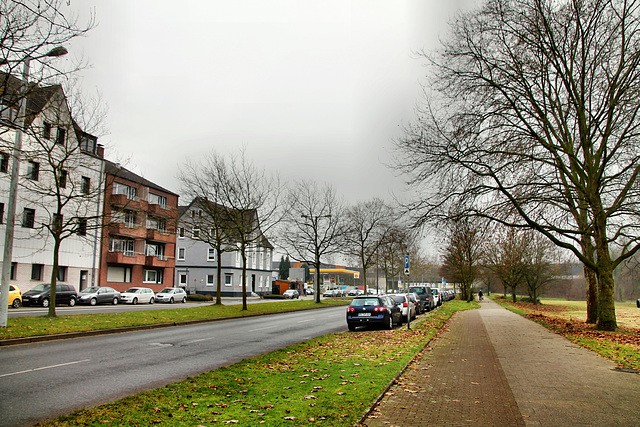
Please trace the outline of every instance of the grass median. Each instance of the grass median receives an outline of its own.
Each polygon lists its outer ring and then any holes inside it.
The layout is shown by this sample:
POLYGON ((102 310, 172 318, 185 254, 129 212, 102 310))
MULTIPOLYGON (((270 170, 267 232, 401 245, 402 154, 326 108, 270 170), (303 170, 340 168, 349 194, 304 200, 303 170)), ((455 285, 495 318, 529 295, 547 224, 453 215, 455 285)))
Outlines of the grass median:
POLYGON ((45 316, 15 318, 9 320, 6 328, 0 328, 0 340, 70 333, 112 329, 189 321, 275 313, 297 310, 348 304, 349 300, 332 299, 324 300, 319 304, 311 300, 282 301, 254 304, 248 304, 247 310, 242 310, 242 305, 209 305, 192 308, 105 313, 78 315, 60 315, 53 318, 45 316))
POLYGON ((423 315, 408 331, 405 325, 390 331, 372 330, 327 335, 256 357, 157 389, 145 392, 108 404, 80 411, 43 424, 49 426, 123 424, 140 425, 191 426, 225 424, 289 426, 318 424, 324 426, 353 426, 389 383, 443 326, 456 311, 475 308, 478 304, 459 301, 451 301, 432 313, 423 315))
POLYGON ((594 325, 586 324, 586 301, 570 301, 558 299, 542 299, 540 304, 536 305, 519 302, 515 304, 500 297, 491 297, 497 302, 506 308, 518 314, 531 319, 577 344, 596 352, 602 356, 616 362, 619 368, 640 370, 640 311, 630 302, 616 303, 616 310, 619 326, 618 330, 612 332, 596 330, 594 325))

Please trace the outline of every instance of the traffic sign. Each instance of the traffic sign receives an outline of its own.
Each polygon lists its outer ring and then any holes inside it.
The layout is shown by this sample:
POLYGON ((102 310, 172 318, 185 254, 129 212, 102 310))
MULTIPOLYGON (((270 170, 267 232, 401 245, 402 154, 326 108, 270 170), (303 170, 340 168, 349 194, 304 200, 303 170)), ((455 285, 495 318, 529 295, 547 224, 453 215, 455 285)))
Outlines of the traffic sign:
POLYGON ((409 255, 406 255, 404 258, 404 274, 408 276, 410 273, 410 260, 409 255))

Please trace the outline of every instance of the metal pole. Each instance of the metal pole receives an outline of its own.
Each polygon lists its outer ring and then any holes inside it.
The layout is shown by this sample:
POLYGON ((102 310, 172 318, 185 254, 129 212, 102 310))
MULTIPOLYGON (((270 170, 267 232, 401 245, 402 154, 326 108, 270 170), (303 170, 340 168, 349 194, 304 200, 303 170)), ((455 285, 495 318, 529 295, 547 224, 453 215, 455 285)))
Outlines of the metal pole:
POLYGON ((6 327, 8 316, 9 284, 11 273, 12 258, 15 224, 17 195, 19 180, 19 175, 22 147, 23 131, 25 124, 28 84, 30 58, 28 56, 24 61, 22 78, 20 106, 18 115, 16 119, 16 129, 15 140, 12 155, 12 164, 10 180, 9 194, 7 206, 7 219, 6 223, 2 267, 0 293, 0 327, 6 327))

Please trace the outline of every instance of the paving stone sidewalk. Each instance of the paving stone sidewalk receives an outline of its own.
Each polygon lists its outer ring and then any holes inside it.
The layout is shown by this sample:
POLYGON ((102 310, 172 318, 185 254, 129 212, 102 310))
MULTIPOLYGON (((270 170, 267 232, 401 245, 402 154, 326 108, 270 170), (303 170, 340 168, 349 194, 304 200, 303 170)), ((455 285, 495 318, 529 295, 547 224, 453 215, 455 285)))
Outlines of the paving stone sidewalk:
POLYGON ((615 371, 615 364, 516 314, 509 312, 490 300, 484 300, 480 310, 460 312, 450 321, 447 329, 422 356, 405 373, 379 404, 377 409, 365 422, 366 426, 634 426, 640 425, 640 375, 615 371))

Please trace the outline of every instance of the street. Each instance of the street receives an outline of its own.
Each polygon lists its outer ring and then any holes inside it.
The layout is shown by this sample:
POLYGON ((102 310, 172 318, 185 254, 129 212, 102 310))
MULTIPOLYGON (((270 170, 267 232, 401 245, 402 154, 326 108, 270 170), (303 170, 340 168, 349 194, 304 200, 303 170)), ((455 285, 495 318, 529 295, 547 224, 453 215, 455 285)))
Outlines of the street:
POLYGON ((260 354, 328 333, 346 330, 345 306, 324 309, 224 321, 189 326, 168 328, 0 348, 0 402, 1 426, 29 425, 83 408, 109 402, 143 390, 155 388, 260 354))

